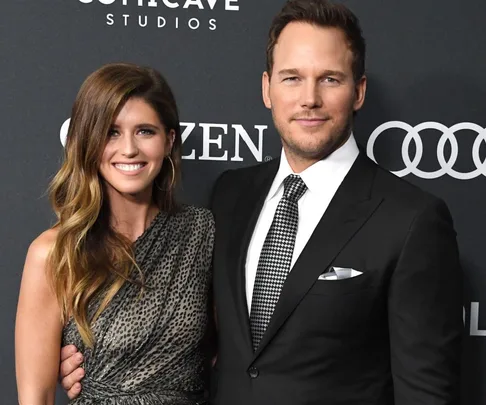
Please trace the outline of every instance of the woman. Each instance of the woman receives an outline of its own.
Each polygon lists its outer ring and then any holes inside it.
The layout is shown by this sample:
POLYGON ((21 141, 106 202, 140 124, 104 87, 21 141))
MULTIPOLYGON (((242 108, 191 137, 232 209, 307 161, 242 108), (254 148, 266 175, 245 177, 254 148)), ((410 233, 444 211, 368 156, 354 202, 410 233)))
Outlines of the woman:
POLYGON ((19 403, 28 405, 53 404, 58 371, 60 345, 74 344, 83 354, 85 375, 82 394, 72 403, 89 404, 191 405, 203 402, 203 383, 201 377, 203 358, 200 346, 206 328, 209 275, 214 229, 213 219, 208 210, 176 204, 174 190, 180 172, 181 152, 181 134, 177 109, 171 89, 157 71, 128 64, 111 64, 102 67, 87 78, 79 92, 73 108, 63 164, 50 186, 50 199, 58 218, 57 224, 40 235, 29 247, 23 274, 16 321, 16 362, 19 403))

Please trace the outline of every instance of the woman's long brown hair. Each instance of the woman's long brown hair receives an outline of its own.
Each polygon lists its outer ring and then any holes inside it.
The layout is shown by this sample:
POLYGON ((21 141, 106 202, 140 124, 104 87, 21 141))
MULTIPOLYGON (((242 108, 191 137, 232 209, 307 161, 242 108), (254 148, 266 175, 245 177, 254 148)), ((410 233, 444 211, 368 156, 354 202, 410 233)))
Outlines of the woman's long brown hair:
POLYGON ((84 342, 89 347, 93 347, 94 341, 91 327, 125 282, 131 282, 133 269, 137 269, 131 242, 110 226, 110 211, 99 172, 100 161, 108 138, 109 131, 117 114, 129 98, 139 98, 151 105, 157 113, 167 132, 174 129, 175 137, 170 156, 173 163, 164 162, 153 187, 153 200, 162 211, 172 212, 177 208, 174 193, 174 188, 179 177, 182 145, 178 111, 172 91, 163 77, 155 70, 130 64, 107 64, 90 75, 81 86, 73 107, 62 167, 51 182, 49 190, 50 200, 58 220, 54 227, 59 231, 48 261, 48 275, 60 305, 63 324, 72 316, 84 342), (101 299, 94 316, 89 317, 88 306, 96 296, 101 299))

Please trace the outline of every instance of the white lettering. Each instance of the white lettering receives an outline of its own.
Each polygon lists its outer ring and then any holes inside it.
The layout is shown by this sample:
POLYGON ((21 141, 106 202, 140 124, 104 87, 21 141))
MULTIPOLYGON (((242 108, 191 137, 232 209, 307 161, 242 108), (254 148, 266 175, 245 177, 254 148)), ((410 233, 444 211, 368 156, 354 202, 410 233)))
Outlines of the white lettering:
POLYGON ((209 28, 211 31, 215 31, 217 27, 216 26, 216 19, 210 19, 209 22, 209 28))
POLYGON ((232 3, 238 3, 238 0, 226 0, 225 5, 225 10, 230 11, 239 11, 239 5, 237 4, 232 5, 234 4, 232 3))
POLYGON ((218 0, 207 0, 209 6, 211 10, 213 10, 215 5, 217 1, 218 0))
POLYGON ((217 145, 219 149, 221 149, 222 135, 227 133, 228 125, 224 124, 218 124, 200 123, 199 127, 200 126, 203 130, 203 152, 201 156, 200 155, 200 160, 207 160, 220 161, 227 160, 228 153, 226 150, 222 156, 210 156, 210 148, 211 144, 217 145), (217 135, 217 138, 211 138, 211 128, 218 128, 223 129, 224 132, 217 135))
POLYGON ((166 7, 171 8, 178 8, 179 6, 180 5, 176 2, 173 2, 169 0, 162 0, 163 3, 166 7))
POLYGON ((266 125, 256 125, 255 127, 258 131, 258 147, 253 143, 249 135, 243 126, 239 124, 235 124, 231 126, 235 131, 235 155, 231 159, 231 161, 243 161, 240 155, 240 138, 245 142, 252 154, 258 162, 262 162, 263 152, 263 135, 264 131, 268 128, 266 125))
POLYGON ((127 26, 128 24, 128 18, 131 16, 127 14, 123 14, 122 16, 124 17, 124 25, 127 26))
MULTIPOLYGON (((186 155, 182 155, 182 159, 193 160, 222 161, 236 161, 240 162, 244 160, 240 155, 241 147, 240 149, 241 139, 246 144, 256 161, 262 162, 263 150, 263 139, 265 131, 268 127, 267 125, 255 125, 254 127, 258 132, 258 140, 254 143, 245 128, 239 124, 232 124, 202 123, 198 125, 202 130, 202 134, 198 133, 194 140, 199 143, 195 148, 188 150, 189 146, 186 142, 188 138, 192 135, 197 125, 196 123, 188 122, 181 122, 181 139, 186 155), (228 127, 232 128, 235 133, 234 155, 230 160, 229 156, 230 150, 224 144, 223 135, 228 135, 228 127), (201 156, 196 156, 196 151, 202 150, 201 156), (220 131, 215 131, 215 129, 220 129, 220 131)), ((471 313, 471 334, 486 336, 486 331, 480 331, 478 328, 478 303, 473 303, 471 313)), ((60 142, 65 147, 71 120, 69 117, 62 125, 60 131, 60 142)))
POLYGON ((114 25, 114 15, 112 14, 107 14, 106 19, 107 17, 107 25, 112 26, 114 25))
POLYGON ((165 26, 166 25, 166 21, 164 17, 158 16, 158 20, 157 18, 158 24, 158 28, 161 28, 165 26))
POLYGON ((186 1, 183 7, 184 8, 186 9, 191 6, 196 6, 200 9, 204 9, 204 7, 202 3, 202 0, 186 0, 186 1))
MULTIPOLYGON (((183 145, 196 126, 196 124, 194 123, 186 123, 182 122, 180 123, 181 127, 185 126, 185 128, 181 135, 181 139, 183 145)), ((193 149, 190 154, 191 155, 184 155, 183 154, 182 159, 187 159, 194 160, 195 158, 195 150, 193 149)))
POLYGON ((139 26, 142 27, 146 27, 147 25, 148 20, 147 16, 144 16, 144 22, 142 22, 142 17, 140 14, 139 19, 139 26))
POLYGON ((188 23, 188 25, 191 29, 195 30, 199 28, 200 24, 199 20, 196 18, 191 18, 188 23), (195 24, 192 23, 196 22, 195 23, 195 24))
POLYGON ((470 335, 473 336, 486 336, 486 330, 480 330, 479 327, 479 302, 471 302, 470 326, 470 335))
MULTIPOLYGON (((173 9, 181 7, 182 0, 137 0, 138 7, 143 7, 145 6, 153 8, 158 7, 162 3, 165 7, 173 9)), ((206 0, 204 3, 203 0, 185 0, 183 6, 184 9, 188 9, 189 7, 194 6, 201 10, 208 8, 214 10, 218 0, 206 0)), ((220 2, 224 2, 224 9, 227 11, 239 11, 240 7, 239 4, 239 0, 220 0, 220 2)), ((98 2, 104 5, 113 5, 117 0, 98 0, 98 2)), ((84 4, 90 4, 94 2, 94 0, 80 0, 78 1, 84 4)), ((128 0, 120 0, 123 6, 128 6, 128 0)))
POLYGON ((67 146, 66 145, 67 137, 70 123, 71 119, 69 117, 62 125, 60 131, 60 140, 63 147, 67 146))

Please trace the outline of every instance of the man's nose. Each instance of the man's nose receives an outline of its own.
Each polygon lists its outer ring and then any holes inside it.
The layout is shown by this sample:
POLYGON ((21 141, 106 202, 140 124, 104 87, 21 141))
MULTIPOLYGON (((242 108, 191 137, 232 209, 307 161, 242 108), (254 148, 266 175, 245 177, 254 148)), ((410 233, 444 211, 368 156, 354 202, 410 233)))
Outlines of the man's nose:
POLYGON ((310 109, 321 107, 322 103, 321 90, 317 82, 310 81, 304 84, 302 89, 301 100, 301 106, 305 108, 310 109))

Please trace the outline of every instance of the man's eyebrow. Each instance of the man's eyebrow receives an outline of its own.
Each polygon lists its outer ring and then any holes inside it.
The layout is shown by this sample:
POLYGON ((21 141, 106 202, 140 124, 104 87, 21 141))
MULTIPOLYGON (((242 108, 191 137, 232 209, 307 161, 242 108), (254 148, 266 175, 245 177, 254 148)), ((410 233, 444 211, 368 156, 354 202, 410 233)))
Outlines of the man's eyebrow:
POLYGON ((282 76, 285 75, 299 75, 299 70, 294 68, 289 68, 291 69, 283 69, 278 72, 278 74, 282 76))
POLYGON ((320 75, 323 76, 333 76, 344 77, 346 76, 344 72, 336 70, 326 70, 320 75))
MULTIPOLYGON (((338 78, 343 78, 346 76, 344 72, 337 70, 331 70, 330 69, 323 71, 320 75, 320 77, 333 76, 340 77, 338 78)), ((278 75, 282 76, 289 75, 300 75, 300 73, 298 69, 294 68, 291 68, 287 69, 283 69, 278 72, 278 75)))

